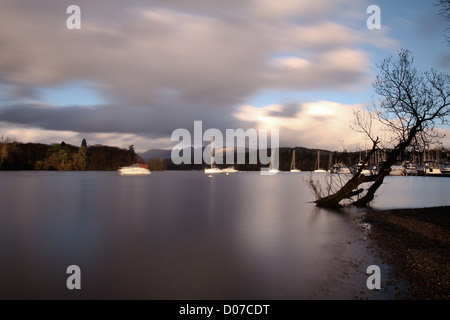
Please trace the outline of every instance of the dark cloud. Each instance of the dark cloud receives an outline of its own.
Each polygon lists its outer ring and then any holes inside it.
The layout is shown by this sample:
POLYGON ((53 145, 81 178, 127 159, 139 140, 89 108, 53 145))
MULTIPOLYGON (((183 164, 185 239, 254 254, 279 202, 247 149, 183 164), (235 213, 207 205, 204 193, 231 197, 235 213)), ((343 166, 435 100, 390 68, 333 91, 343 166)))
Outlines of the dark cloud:
POLYGON ((203 121, 204 129, 216 128, 224 131, 228 128, 242 128, 248 126, 231 116, 227 110, 200 110, 187 105, 183 106, 186 112, 180 111, 180 106, 168 105, 156 107, 134 107, 112 106, 102 106, 91 108, 75 106, 69 107, 59 107, 31 104, 19 104, 0 108, 0 121, 15 123, 50 130, 71 131, 85 133, 132 133, 153 138, 170 136, 173 130, 180 128, 190 129, 195 121, 203 121))
POLYGON ((268 115, 272 117, 291 118, 295 117, 297 113, 301 112, 304 108, 303 108, 302 104, 294 103, 288 103, 283 106, 282 110, 273 110, 268 113, 268 115))
MULTIPOLYGON (((325 21, 331 13, 340 8, 342 1, 321 1, 291 0, 283 3, 270 0, 224 1, 220 0, 94 1, 80 0, 76 2, 81 8, 82 30, 69 31, 66 27, 66 9, 73 1, 0 0, 0 47, 0 85, 7 93, 2 95, 3 105, 0 109, 0 121, 50 130, 96 133, 124 133, 156 138, 169 135, 174 129, 190 127, 195 120, 203 120, 205 127, 221 128, 246 128, 247 122, 235 118, 233 114, 240 105, 247 103, 250 97, 265 90, 315 90, 352 88, 367 81, 366 51, 355 47, 360 42, 364 42, 359 33, 344 25, 325 21), (22 103, 31 100, 39 101, 38 88, 58 87, 74 81, 88 83, 105 97, 109 105, 86 107, 69 107, 45 106, 41 103, 22 103), (287 52, 305 56, 303 65, 291 65, 274 57, 287 52)), ((287 104, 283 110, 272 114, 277 117, 294 116, 296 106, 287 104)), ((359 1, 351 0, 357 8, 359 1)))

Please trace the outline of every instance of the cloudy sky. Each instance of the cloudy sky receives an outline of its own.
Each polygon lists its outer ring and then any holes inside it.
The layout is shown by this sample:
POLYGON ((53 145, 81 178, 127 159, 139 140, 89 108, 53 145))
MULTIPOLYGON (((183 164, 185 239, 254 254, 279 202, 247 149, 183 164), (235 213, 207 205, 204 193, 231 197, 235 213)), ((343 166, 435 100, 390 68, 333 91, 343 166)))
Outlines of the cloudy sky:
MULTIPOLYGON (((20 141, 50 143, 64 141, 78 146, 85 137, 89 144, 105 144, 123 147, 133 144, 139 152, 152 148, 169 148, 176 143, 170 141, 171 133, 178 128, 193 130, 194 120, 203 120, 203 128, 232 129, 264 128, 280 130, 280 145, 285 146, 303 146, 342 150, 342 143, 349 149, 365 146, 363 139, 348 128, 354 111, 374 99, 371 85, 377 73, 375 64, 404 48, 413 51, 418 69, 428 70, 432 67, 445 72, 450 72, 450 47, 443 43, 442 33, 445 27, 432 0, 396 0, 392 1, 358 0, 141 0, 124 1, 114 0, 0 0, 0 135, 12 137, 20 141), (76 3, 81 9, 81 30, 70 30, 66 27, 67 7, 76 3), (369 5, 378 5, 381 10, 381 30, 369 30, 366 26, 369 5)), ((447 137, 445 144, 450 147, 447 137)))

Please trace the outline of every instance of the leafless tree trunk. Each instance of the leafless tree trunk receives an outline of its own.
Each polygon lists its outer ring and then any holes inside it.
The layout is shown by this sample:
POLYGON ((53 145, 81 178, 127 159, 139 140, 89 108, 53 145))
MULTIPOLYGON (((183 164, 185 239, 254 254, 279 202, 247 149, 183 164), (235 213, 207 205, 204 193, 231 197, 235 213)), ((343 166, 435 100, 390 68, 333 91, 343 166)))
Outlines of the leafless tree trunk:
POLYGON ((394 143, 390 142, 393 146, 386 155, 386 159, 381 165, 377 174, 372 176, 362 176, 363 165, 359 168, 343 187, 333 194, 317 199, 316 204, 321 207, 340 207, 343 200, 357 198, 349 203, 360 206, 366 206, 373 201, 377 190, 383 184, 385 176, 389 175, 391 166, 395 164, 399 156, 404 151, 412 144, 420 144, 424 142, 429 142, 432 137, 433 129, 439 123, 443 124, 447 122, 447 117, 450 113, 450 78, 448 74, 439 73, 434 70, 427 72, 418 72, 413 66, 413 58, 408 50, 400 50, 397 61, 390 58, 385 59, 378 67, 380 71, 373 86, 376 92, 381 98, 377 107, 369 113, 370 117, 365 117, 358 113, 355 113, 356 130, 362 132, 372 140, 372 148, 364 160, 364 164, 368 162, 373 153, 378 149, 381 142, 379 138, 372 133, 372 125, 375 115, 380 123, 384 126, 385 130, 389 131, 394 143), (360 186, 367 183, 371 184, 366 190, 360 186))

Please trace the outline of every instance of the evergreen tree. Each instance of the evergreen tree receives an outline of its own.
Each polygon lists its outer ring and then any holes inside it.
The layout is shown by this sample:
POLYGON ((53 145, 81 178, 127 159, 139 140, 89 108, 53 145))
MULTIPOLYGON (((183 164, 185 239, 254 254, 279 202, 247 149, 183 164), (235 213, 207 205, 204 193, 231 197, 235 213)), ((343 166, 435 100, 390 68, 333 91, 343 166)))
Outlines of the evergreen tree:
POLYGON ((134 164, 135 163, 136 155, 134 145, 130 145, 129 148, 129 153, 131 164, 134 164))
POLYGON ((78 150, 77 158, 77 162, 76 160, 78 170, 85 171, 87 170, 88 166, 87 146, 87 144, 86 139, 83 139, 81 145, 78 150))

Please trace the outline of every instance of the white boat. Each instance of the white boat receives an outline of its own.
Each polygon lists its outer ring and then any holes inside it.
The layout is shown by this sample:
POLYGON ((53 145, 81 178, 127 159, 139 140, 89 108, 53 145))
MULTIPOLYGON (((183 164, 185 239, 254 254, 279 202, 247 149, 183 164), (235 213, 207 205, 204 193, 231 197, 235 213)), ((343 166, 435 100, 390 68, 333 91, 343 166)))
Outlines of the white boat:
POLYGON ((119 173, 122 175, 147 175, 151 174, 150 170, 146 168, 137 165, 133 165, 135 166, 122 167, 118 169, 119 173))
POLYGON ((402 176, 404 174, 405 170, 405 168, 401 165, 393 165, 391 166, 391 170, 389 174, 389 175, 394 176, 402 176))
POLYGON ((275 174, 279 173, 279 169, 277 169, 272 166, 272 160, 269 164, 269 167, 267 171, 270 174, 275 174))
POLYGON ((294 149, 292 158, 291 163, 290 172, 297 173, 297 172, 301 172, 301 170, 295 168, 295 151, 294 149))
POLYGON ((333 165, 331 173, 341 174, 351 174, 351 171, 345 164, 341 163, 336 163, 338 164, 333 165))
POLYGON ((221 172, 228 173, 235 173, 240 171, 236 170, 234 167, 231 167, 227 168, 221 169, 221 172))
POLYGON ((440 167, 438 162, 434 161, 426 161, 425 164, 424 169, 424 173, 427 175, 438 175, 442 174, 440 167))
POLYGON ((211 175, 212 174, 216 174, 224 172, 230 173, 228 172, 238 172, 236 171, 230 171, 232 170, 236 170, 233 168, 229 168, 222 170, 221 169, 216 167, 215 158, 215 151, 213 147, 214 140, 214 136, 212 137, 211 138, 211 146, 210 144, 211 150, 211 155, 210 168, 205 168, 203 173, 211 175), (224 171, 224 170, 228 170, 229 171, 224 171))
POLYGON ((405 175, 418 175, 419 171, 418 170, 418 166, 415 164, 410 162, 406 162, 405 165, 405 175))
POLYGON ((277 159, 276 155, 278 155, 278 152, 275 152, 273 148, 271 151, 271 157, 268 169, 267 167, 261 168, 261 174, 264 175, 274 175, 280 172, 278 168, 278 163, 279 159, 277 159))
POLYGON ((361 175, 366 176, 370 176, 372 175, 372 171, 369 169, 368 168, 368 164, 363 161, 360 160, 356 166, 356 169, 354 170, 359 171, 363 166, 363 169, 361 171, 361 175))
POLYGON ((221 173, 222 171, 221 169, 214 167, 212 168, 205 168, 204 171, 205 174, 212 174, 221 173))
POLYGON ((313 171, 316 173, 323 173, 327 172, 327 171, 320 168, 320 150, 318 150, 318 154, 316 163, 317 165, 317 169, 313 171))

